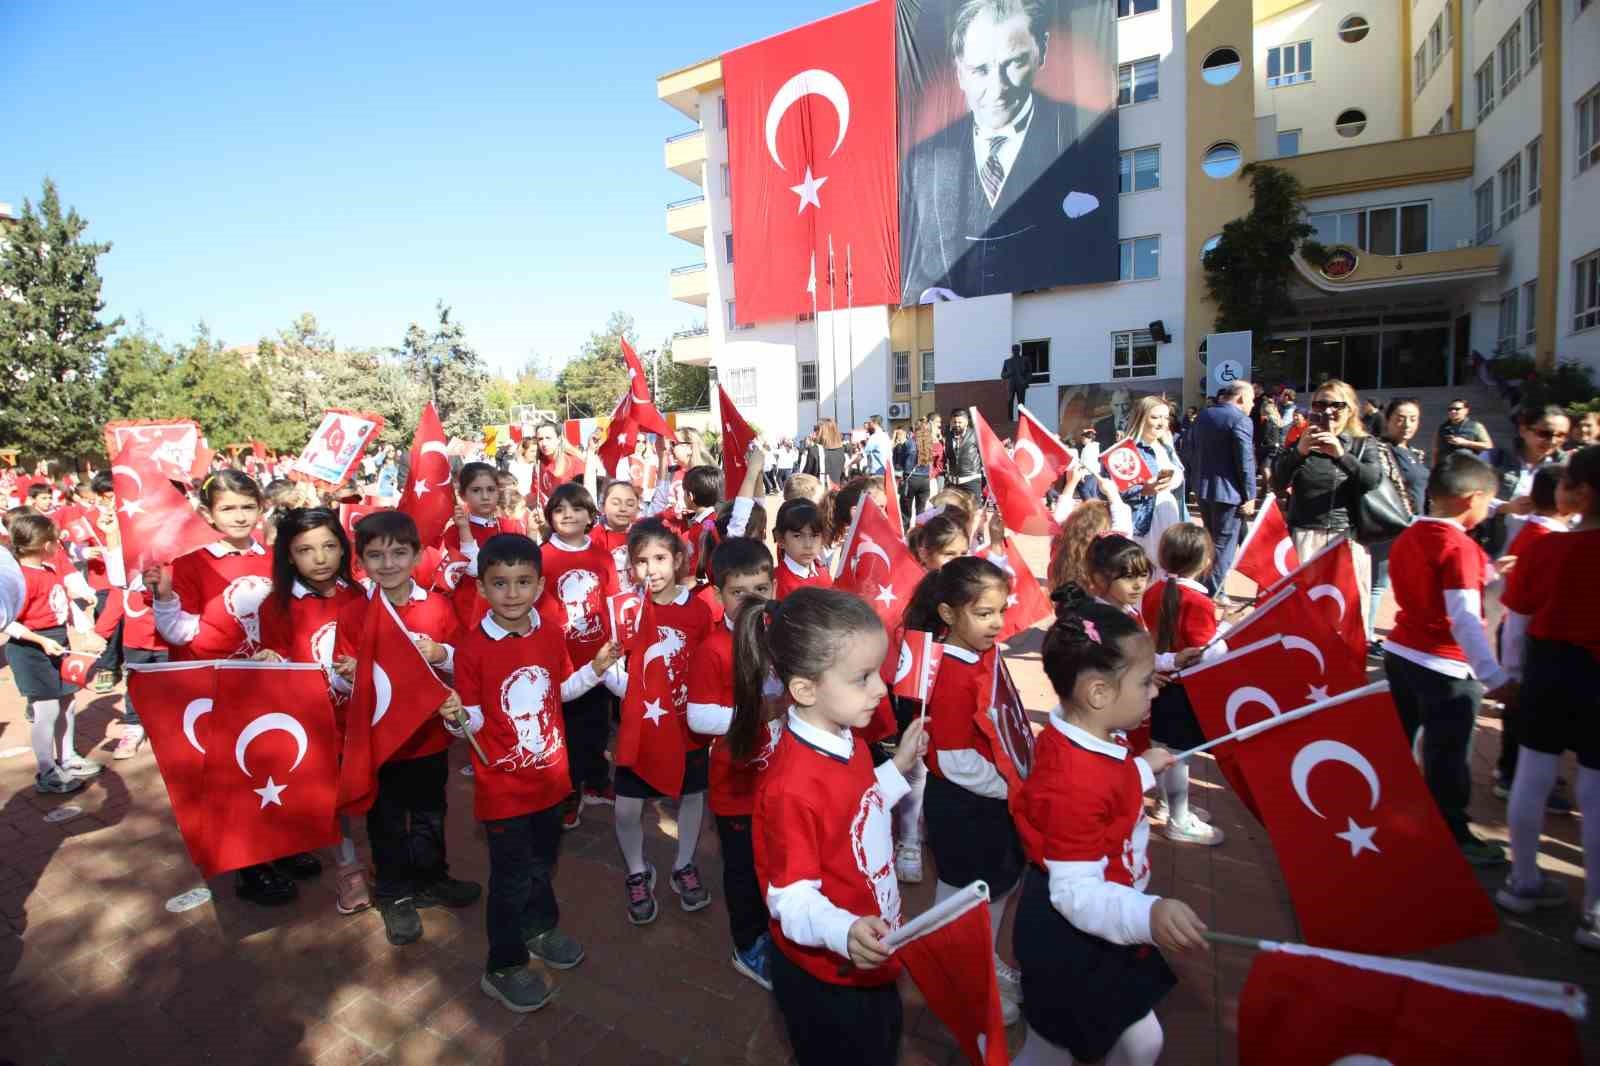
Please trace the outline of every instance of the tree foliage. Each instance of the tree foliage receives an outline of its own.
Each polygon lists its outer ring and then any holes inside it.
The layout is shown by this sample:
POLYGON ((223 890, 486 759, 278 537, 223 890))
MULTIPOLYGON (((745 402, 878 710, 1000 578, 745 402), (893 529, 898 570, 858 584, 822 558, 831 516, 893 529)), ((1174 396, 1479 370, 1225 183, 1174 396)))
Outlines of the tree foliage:
POLYGON ((1253 205, 1249 214, 1225 224, 1218 245, 1203 257, 1207 295, 1217 306, 1216 332, 1251 330, 1254 345, 1263 345, 1269 336, 1272 320, 1293 315, 1295 308, 1289 289, 1295 270, 1291 257, 1302 243, 1309 254, 1321 249, 1307 240, 1315 231, 1305 220, 1301 184, 1292 174, 1267 164, 1253 163, 1244 168, 1239 178, 1250 180, 1253 205))
POLYGON ((574 418, 608 416, 628 387, 627 367, 620 348, 623 339, 636 346, 637 334, 633 317, 622 311, 611 313, 603 330, 591 334, 584 344, 580 355, 568 362, 557 377, 558 410, 574 418))
POLYGON ((478 432, 485 423, 485 390, 489 377, 482 358, 467 342, 462 324, 451 320, 451 309, 441 301, 436 306, 437 322, 430 331, 414 321, 408 328, 403 343, 393 354, 410 375, 426 384, 447 434, 463 435, 478 432))

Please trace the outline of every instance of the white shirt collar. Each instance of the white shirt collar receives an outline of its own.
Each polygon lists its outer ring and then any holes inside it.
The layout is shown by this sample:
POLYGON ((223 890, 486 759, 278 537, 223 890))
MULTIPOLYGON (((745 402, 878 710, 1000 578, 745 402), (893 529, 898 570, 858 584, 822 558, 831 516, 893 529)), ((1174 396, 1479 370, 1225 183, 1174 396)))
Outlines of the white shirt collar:
MULTIPOLYGON (((304 584, 298 577, 294 582, 291 589, 292 594, 295 599, 302 599, 308 596, 320 596, 315 590, 304 584)), ((348 588, 347 584, 341 579, 336 579, 336 588, 348 588)))
POLYGON ((1447 525, 1452 527, 1459 531, 1465 533, 1465 530, 1458 521, 1452 519, 1425 515, 1421 516, 1417 516, 1416 521, 1423 522, 1429 522, 1447 525))
POLYGON ((976 664, 980 657, 977 653, 950 643, 944 643, 943 648, 943 654, 969 664, 976 664))
POLYGON ((491 518, 487 518, 473 514, 468 514, 470 524, 487 527, 500 525, 498 516, 491 518))
POLYGON ((1139 612, 1129 604, 1127 606, 1115 603, 1102 597, 1096 596, 1094 602, 1113 609, 1118 610, 1135 618, 1139 617, 1139 612))
POLYGON ((1013 122, 997 130, 983 130, 974 120, 974 137, 981 145, 986 155, 989 140, 996 137, 1014 138, 1025 134, 1034 112, 1034 96, 1030 93, 1024 107, 1013 122))
POLYGON ((557 536, 552 535, 545 543, 552 545, 558 550, 573 553, 587 551, 591 544, 590 538, 585 535, 582 545, 576 546, 570 545, 563 541, 557 536))
POLYGON ((788 727, 799 739, 829 755, 847 762, 853 753, 854 743, 853 737, 848 732, 840 733, 820 729, 801 719, 795 709, 791 707, 787 716, 788 727))
MULTIPOLYGON (((408 598, 412 602, 420 602, 426 600, 429 592, 413 580, 408 598)), ((364 584, 369 599, 381 589, 375 580, 369 577, 365 580, 364 584)))
POLYGON ((781 553, 784 564, 792 573, 801 578, 811 578, 817 573, 817 569, 815 561, 811 564, 809 568, 803 568, 790 557, 787 554, 781 553))
POLYGON ((1533 514, 1526 517, 1526 521, 1540 526, 1555 532, 1568 532, 1571 528, 1568 523, 1554 516, 1533 514))
POLYGON ((1197 581, 1189 578, 1181 577, 1177 577, 1174 579, 1179 586, 1203 593, 1209 597, 1210 595, 1204 585, 1197 581))
MULTIPOLYGON (((680 606, 686 604, 692 591, 688 586, 678 585, 677 591, 672 600, 668 601, 669 605, 680 606)), ((649 596, 648 591, 643 594, 649 596)), ((665 606, 662 604, 657 604, 657 606, 665 606)))
POLYGON ((218 541, 205 545, 205 550, 214 557, 220 559, 234 554, 247 555, 265 555, 266 551, 259 541, 252 539, 249 549, 236 549, 228 545, 223 541, 218 541))
POLYGON ((1049 715, 1050 724, 1071 742, 1084 749, 1108 756, 1121 761, 1128 757, 1129 749, 1114 742, 1100 739, 1087 731, 1065 720, 1060 713, 1061 709, 1058 705, 1049 715))
POLYGON ((501 626, 495 621, 492 612, 485 614, 480 623, 480 627, 486 636, 493 640, 498 641, 510 637, 523 637, 528 636, 538 631, 541 623, 537 611, 531 611, 529 616, 530 620, 530 629, 525 633, 519 633, 507 630, 501 626))

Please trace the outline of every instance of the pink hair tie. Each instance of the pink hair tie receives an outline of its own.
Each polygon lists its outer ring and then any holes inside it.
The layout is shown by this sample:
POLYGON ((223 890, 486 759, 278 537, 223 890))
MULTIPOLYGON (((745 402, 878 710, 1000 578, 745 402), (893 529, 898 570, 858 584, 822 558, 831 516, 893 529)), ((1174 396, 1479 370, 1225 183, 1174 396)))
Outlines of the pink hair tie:
POLYGON ((1102 642, 1098 630, 1093 622, 1083 619, 1081 623, 1086 637, 1099 646, 1102 642))

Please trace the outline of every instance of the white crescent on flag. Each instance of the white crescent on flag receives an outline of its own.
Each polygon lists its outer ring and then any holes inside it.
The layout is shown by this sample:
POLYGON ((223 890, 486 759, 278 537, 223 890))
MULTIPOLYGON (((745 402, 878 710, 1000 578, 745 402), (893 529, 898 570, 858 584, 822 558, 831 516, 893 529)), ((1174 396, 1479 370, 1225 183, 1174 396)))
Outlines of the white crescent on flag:
POLYGON ((765 124, 766 144, 773 161, 781 169, 787 169, 778 152, 777 135, 781 121, 788 108, 807 95, 820 95, 832 103, 838 115, 839 128, 835 145, 829 155, 836 154, 844 142, 850 118, 850 103, 848 93, 840 80, 829 71, 813 68, 797 73, 782 85, 775 94, 768 108, 765 124))

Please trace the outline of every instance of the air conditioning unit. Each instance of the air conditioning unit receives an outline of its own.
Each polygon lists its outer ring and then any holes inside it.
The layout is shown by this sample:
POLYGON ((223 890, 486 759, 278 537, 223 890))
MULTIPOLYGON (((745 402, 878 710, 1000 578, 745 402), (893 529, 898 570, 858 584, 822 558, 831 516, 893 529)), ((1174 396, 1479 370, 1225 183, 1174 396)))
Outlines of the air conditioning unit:
POLYGON ((888 408, 888 416, 890 420, 909 420, 912 416, 912 405, 908 402, 891 402, 888 408))

